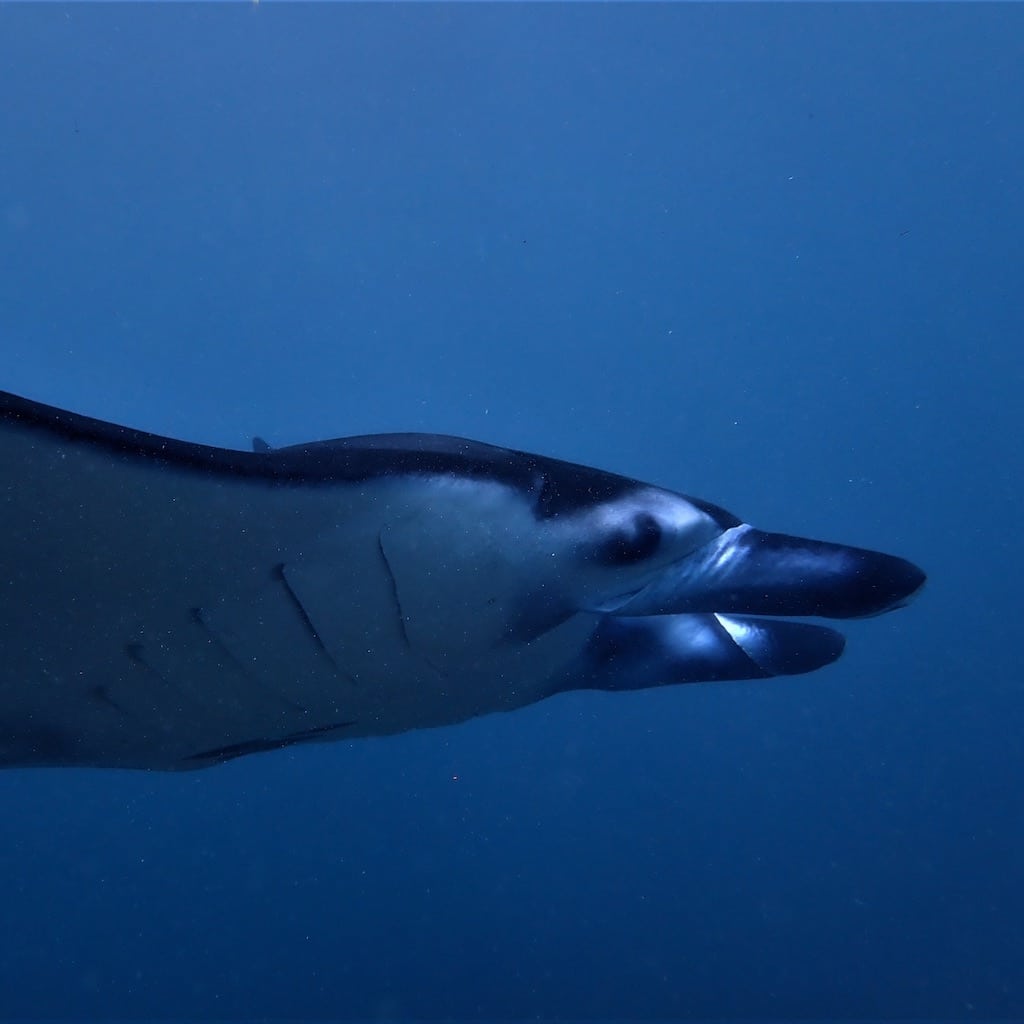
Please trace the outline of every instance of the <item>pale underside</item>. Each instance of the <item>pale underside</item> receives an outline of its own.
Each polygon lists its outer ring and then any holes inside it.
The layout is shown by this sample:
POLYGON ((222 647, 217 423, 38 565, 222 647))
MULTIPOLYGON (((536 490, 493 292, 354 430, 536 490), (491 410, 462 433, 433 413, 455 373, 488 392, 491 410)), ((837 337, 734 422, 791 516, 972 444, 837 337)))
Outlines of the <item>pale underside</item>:
POLYGON ((546 695, 550 675, 572 658, 594 626, 595 616, 578 614, 527 642, 509 634, 545 567, 530 509, 516 490, 495 483, 467 486, 442 477, 403 476, 356 483, 286 484, 217 474, 90 447, 89 443, 40 438, 29 428, 11 426, 0 433, 0 471, 10 484, 0 498, 0 639, 0 764, 73 764, 187 769, 290 742, 375 735, 460 721, 486 711, 518 707, 546 695))

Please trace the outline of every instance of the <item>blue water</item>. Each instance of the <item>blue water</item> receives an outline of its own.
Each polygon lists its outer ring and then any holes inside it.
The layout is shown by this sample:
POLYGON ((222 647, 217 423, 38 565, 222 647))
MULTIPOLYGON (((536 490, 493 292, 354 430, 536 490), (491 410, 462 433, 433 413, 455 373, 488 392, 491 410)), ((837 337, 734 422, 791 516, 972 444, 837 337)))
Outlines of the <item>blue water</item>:
POLYGON ((285 750, 186 775, 54 770, 0 774, 0 1017, 356 1018, 983 1017, 1024 1016, 1024 687, 1021 652, 1024 155, 1024 8, 1018 5, 804 6, 469 5, 289 6, 0 6, 0 387, 58 406, 186 439, 244 448, 255 432, 275 444, 381 430, 447 431, 601 466, 718 502, 762 526, 894 551, 926 567, 930 586, 908 611, 851 626, 845 658, 820 674, 775 682, 564 695, 516 713, 400 737, 285 750))

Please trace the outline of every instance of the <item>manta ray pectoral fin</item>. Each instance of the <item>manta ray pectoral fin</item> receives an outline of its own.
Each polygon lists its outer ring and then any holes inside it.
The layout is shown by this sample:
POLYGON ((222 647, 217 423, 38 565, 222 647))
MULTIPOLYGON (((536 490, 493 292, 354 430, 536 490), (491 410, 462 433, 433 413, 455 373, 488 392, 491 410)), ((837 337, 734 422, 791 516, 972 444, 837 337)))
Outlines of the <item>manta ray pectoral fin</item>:
POLYGON ((612 473, 456 437, 391 433, 273 448, 256 438, 251 453, 193 444, 85 417, 0 392, 0 766, 63 765, 180 770, 304 741, 382 735, 458 722, 531 703, 570 688, 635 689, 674 683, 763 678, 813 671, 840 656, 843 638, 826 628, 750 616, 865 616, 901 606, 924 583, 923 572, 886 554, 757 531, 717 507, 612 473))
POLYGON ((686 558, 665 568, 655 580, 613 610, 625 616, 712 612, 839 618, 868 617, 903 606, 922 586, 926 577, 920 569, 904 559, 866 549, 761 531, 743 523, 728 530, 686 558))
POLYGON ((555 685, 555 689, 589 688, 611 690, 632 690, 672 684, 760 679, 811 672, 835 661, 844 649, 844 638, 836 631, 816 625, 719 614, 684 614, 678 615, 639 617, 606 616, 601 620, 581 654, 555 685))

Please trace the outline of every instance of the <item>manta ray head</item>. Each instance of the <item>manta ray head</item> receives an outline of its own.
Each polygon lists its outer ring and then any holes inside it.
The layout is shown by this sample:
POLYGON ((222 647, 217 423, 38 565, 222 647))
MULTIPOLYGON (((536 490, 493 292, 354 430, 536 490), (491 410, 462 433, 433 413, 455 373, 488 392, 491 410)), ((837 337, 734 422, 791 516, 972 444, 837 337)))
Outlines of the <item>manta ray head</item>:
POLYGON ((572 505, 547 520, 546 529, 558 568, 556 588, 576 611, 631 617, 710 613, 728 613, 846 618, 875 615, 903 605, 924 584, 924 573, 908 561, 874 551, 758 530, 718 506, 663 489, 615 477, 596 487, 590 470, 583 482, 594 500, 585 502, 576 487, 572 505))
POLYGON ((579 610, 613 613, 666 574, 718 538, 740 521, 726 511, 653 486, 639 484, 625 493, 597 502, 551 524, 569 568, 565 575, 575 581, 573 596, 579 610))

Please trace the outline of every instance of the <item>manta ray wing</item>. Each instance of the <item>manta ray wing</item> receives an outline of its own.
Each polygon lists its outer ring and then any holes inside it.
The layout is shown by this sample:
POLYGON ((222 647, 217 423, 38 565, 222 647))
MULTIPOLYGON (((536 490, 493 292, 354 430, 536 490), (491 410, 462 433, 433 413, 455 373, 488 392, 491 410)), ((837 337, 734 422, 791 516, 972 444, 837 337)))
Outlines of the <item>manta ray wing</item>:
POLYGON ((842 638, 821 627, 753 620, 732 613, 848 615, 883 611, 903 603, 925 579, 917 568, 890 556, 764 534, 754 544, 741 521, 713 506, 601 471, 463 439, 431 435, 380 435, 242 452, 162 438, 0 393, 0 764, 188 769, 290 744, 392 733, 519 707, 566 688, 626 689, 702 679, 757 678, 812 670, 840 656, 842 638))

